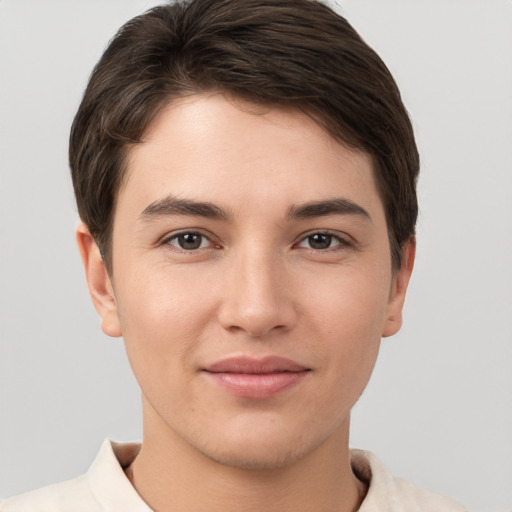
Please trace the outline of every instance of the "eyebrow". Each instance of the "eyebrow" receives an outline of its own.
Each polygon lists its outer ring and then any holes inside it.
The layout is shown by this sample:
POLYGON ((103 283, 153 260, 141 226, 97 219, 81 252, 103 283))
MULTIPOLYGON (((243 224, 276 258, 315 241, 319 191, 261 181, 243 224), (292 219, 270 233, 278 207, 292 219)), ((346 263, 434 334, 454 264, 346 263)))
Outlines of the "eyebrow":
POLYGON ((329 200, 313 201, 291 206, 288 211, 286 216, 287 220, 300 219, 342 214, 343 215, 354 215, 364 217, 371 221, 372 220, 370 214, 364 208, 349 200, 344 198, 334 198, 329 200))
MULTIPOLYGON (((213 219, 222 220, 231 220, 232 216, 229 212, 218 206, 213 203, 179 198, 169 195, 161 199, 156 200, 145 208, 140 215, 139 218, 143 220, 148 220, 153 217, 172 215, 197 216, 213 219)), ((333 198, 333 199, 308 202, 290 206, 285 217, 288 220, 311 218, 333 215, 356 215, 364 217, 372 221, 369 213, 363 208, 350 200, 343 198, 333 198)))
POLYGON ((232 217, 227 211, 212 203, 178 198, 172 195, 169 195, 152 203, 145 208, 140 215, 139 218, 143 220, 148 220, 152 217, 170 215, 174 215, 197 216, 221 220, 228 220, 232 217))

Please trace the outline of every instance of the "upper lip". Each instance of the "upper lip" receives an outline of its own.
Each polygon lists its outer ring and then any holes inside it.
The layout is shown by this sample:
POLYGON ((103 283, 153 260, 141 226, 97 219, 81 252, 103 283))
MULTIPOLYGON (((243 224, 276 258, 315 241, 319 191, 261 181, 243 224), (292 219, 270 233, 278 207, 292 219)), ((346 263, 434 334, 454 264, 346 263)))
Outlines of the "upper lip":
POLYGON ((257 358, 245 356, 238 356, 224 359, 214 363, 204 368, 204 371, 215 373, 230 373, 253 374, 267 374, 285 372, 302 372, 310 369, 292 360, 283 357, 275 356, 269 356, 262 358, 257 358))

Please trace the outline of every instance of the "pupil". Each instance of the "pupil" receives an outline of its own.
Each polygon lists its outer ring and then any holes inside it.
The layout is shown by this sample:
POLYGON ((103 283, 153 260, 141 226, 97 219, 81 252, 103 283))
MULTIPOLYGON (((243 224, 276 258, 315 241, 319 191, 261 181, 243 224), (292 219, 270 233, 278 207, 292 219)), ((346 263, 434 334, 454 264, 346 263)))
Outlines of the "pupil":
POLYGON ((315 249, 327 249, 331 245, 332 237, 331 235, 325 234, 316 234, 310 237, 309 238, 310 246, 315 249))
POLYGON ((188 233, 183 235, 179 236, 178 241, 181 248, 190 250, 192 249, 196 249, 200 247, 201 243, 202 235, 192 233, 188 233))

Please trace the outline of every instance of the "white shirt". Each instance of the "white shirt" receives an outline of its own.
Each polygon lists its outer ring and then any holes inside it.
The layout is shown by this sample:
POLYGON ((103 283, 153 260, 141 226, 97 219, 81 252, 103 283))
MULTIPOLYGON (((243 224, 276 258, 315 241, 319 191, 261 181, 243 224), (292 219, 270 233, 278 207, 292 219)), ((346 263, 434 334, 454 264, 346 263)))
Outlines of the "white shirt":
MULTIPOLYGON (((134 459, 140 448, 140 444, 132 443, 121 444, 106 439, 87 473, 74 479, 52 485, 0 501, 0 512, 152 512, 149 507, 138 494, 123 471, 134 459)), ((369 485, 367 494, 358 512, 464 512, 463 508, 448 498, 423 490, 400 478, 392 477, 376 457, 370 452, 359 450, 351 450, 351 460, 354 473, 369 485)))

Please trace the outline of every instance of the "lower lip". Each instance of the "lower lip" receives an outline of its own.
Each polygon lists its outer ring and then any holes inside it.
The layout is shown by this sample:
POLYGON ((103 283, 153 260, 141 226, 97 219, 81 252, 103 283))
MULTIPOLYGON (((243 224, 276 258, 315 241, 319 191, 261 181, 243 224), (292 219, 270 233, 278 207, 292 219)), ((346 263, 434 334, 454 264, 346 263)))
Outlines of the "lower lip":
POLYGON ((230 373, 223 373, 205 372, 214 382, 235 396, 246 398, 262 399, 274 396, 299 384, 308 372, 307 370, 295 372, 283 372, 264 374, 230 373))

